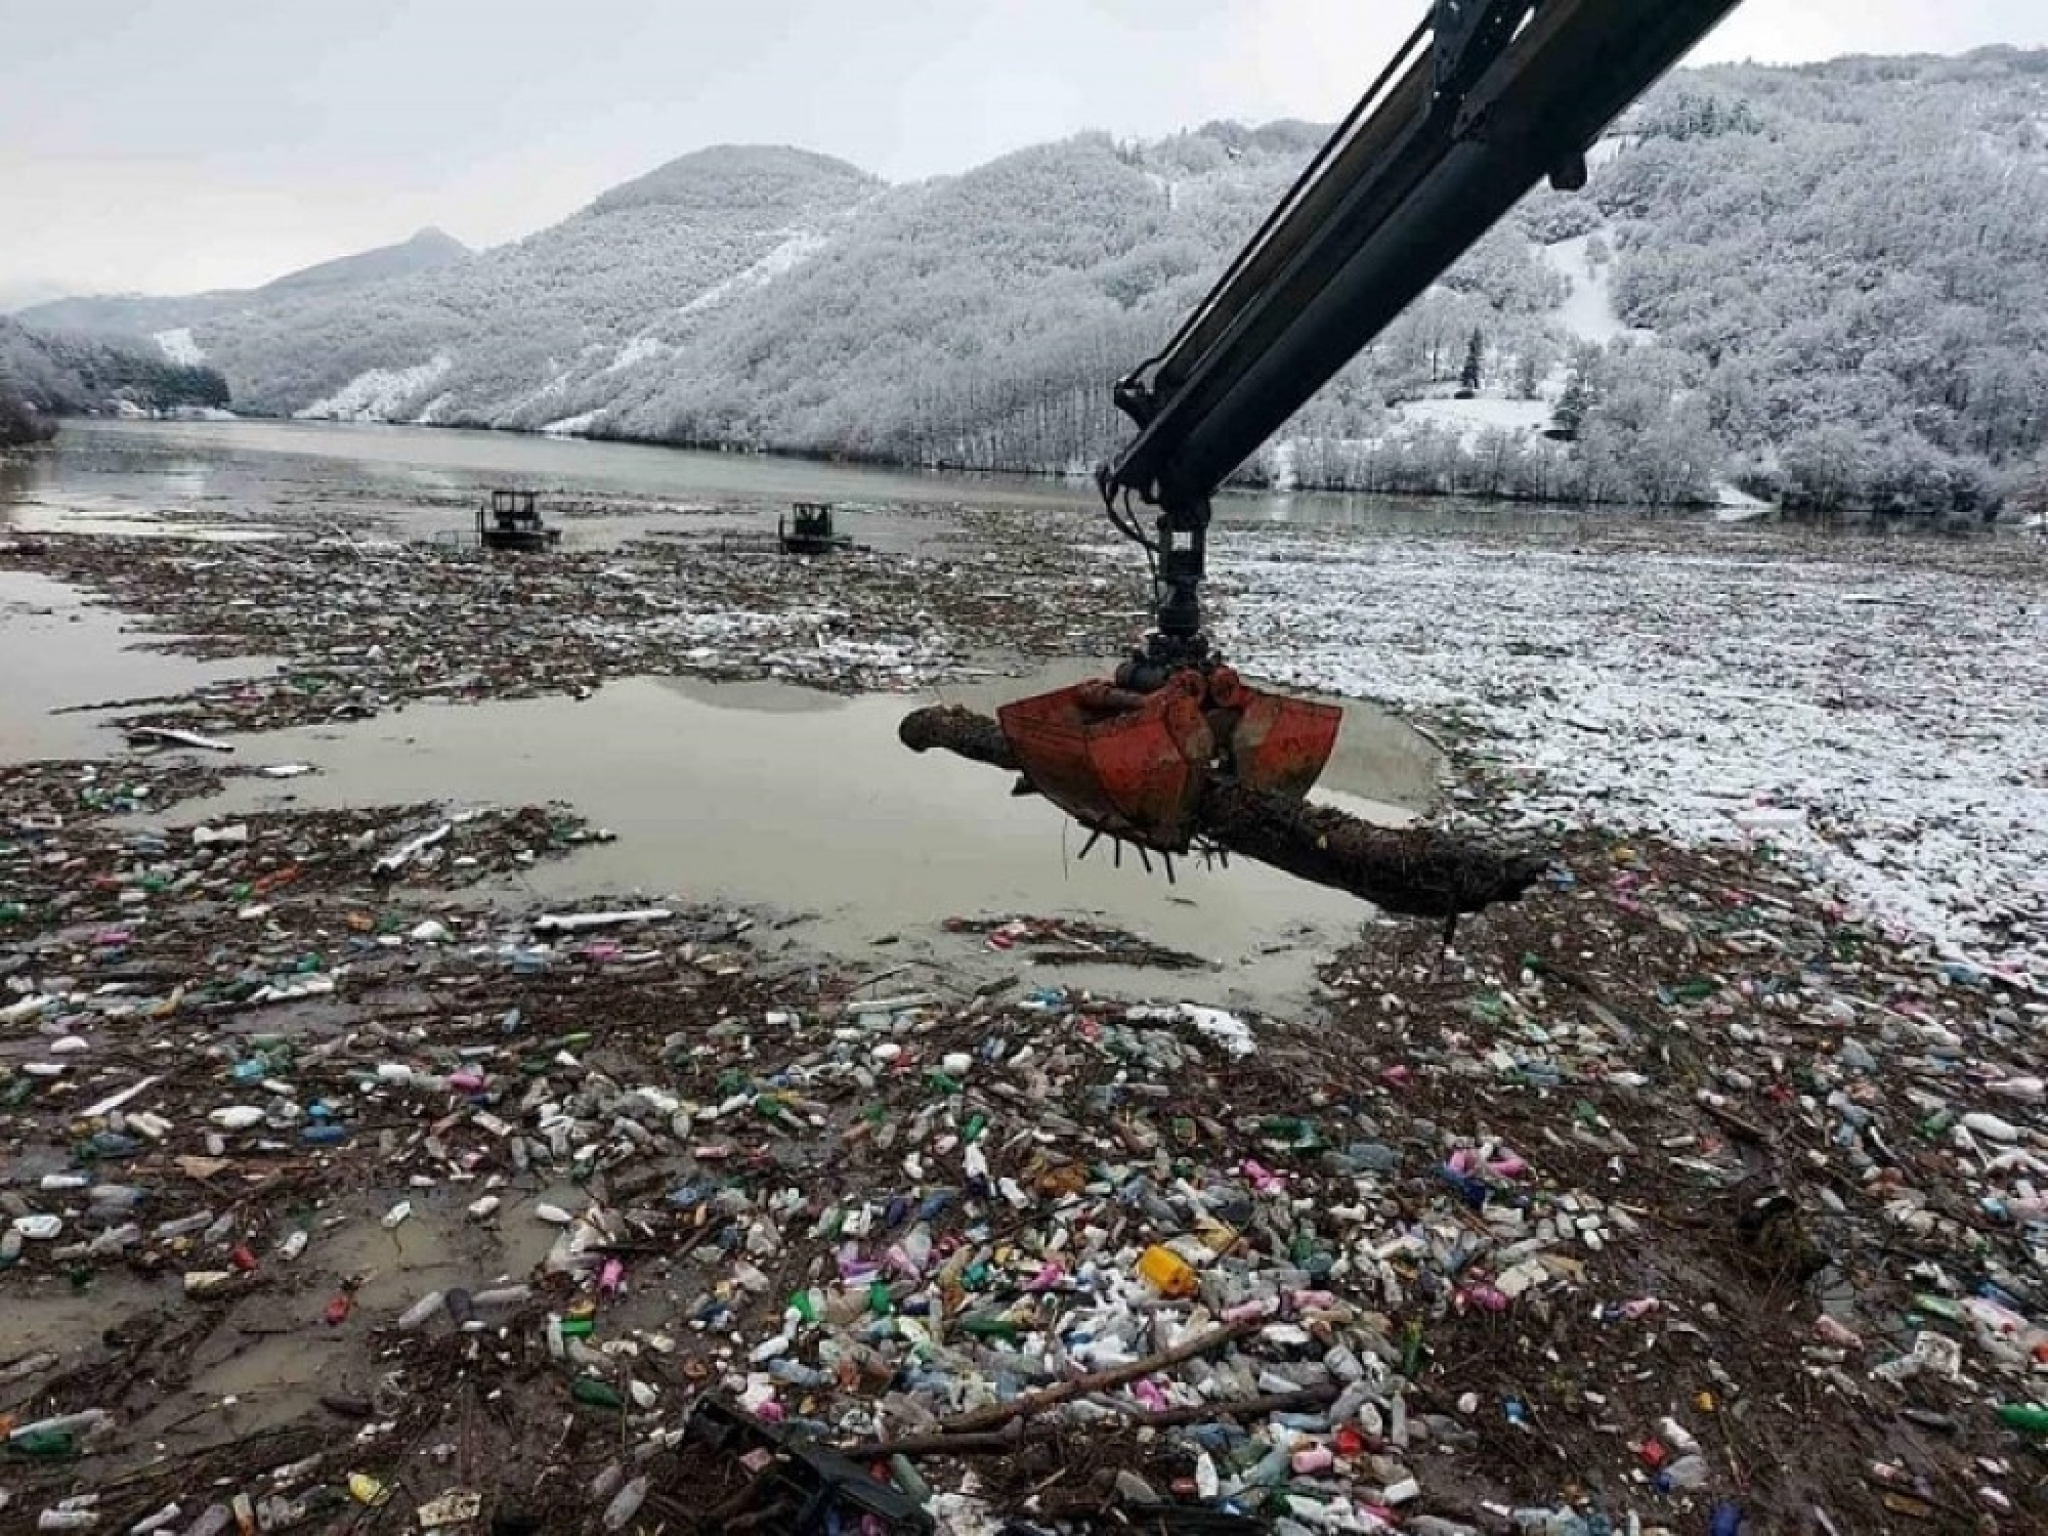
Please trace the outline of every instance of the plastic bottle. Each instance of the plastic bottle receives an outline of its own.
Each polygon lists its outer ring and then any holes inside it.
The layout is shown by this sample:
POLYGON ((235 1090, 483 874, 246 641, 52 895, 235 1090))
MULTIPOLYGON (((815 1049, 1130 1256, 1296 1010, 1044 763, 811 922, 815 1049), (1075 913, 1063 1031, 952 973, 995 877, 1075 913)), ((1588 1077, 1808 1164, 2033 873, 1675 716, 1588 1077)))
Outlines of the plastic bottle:
POLYGON ((90 1530, 99 1524, 99 1514, 89 1509, 72 1509, 52 1508, 43 1510, 38 1518, 36 1527, 37 1531, 61 1531, 90 1530))
POLYGON ((891 1455, 889 1464, 892 1478, 898 1488, 922 1505, 929 1503, 934 1495, 932 1489, 908 1457, 901 1454, 891 1455))
POLYGON ((1700 1445, 1696 1437, 1673 1417, 1667 1416, 1660 1421, 1659 1430, 1660 1437, 1675 1450, 1684 1455, 1690 1455, 1700 1451, 1700 1445))
POLYGON ((35 1435, 66 1435, 78 1438, 84 1438, 110 1427, 113 1422, 113 1414, 105 1409, 93 1408, 72 1413, 48 1417, 14 1428, 9 1435, 10 1446, 19 1450, 21 1442, 35 1435))
POLYGON ((602 1515, 602 1524, 606 1531, 617 1531, 623 1529, 638 1511, 649 1488, 649 1477, 642 1475, 627 1482, 608 1503, 602 1515))
POLYGON ((1704 1486, 1709 1476, 1709 1466, 1701 1455, 1688 1454, 1671 1463, 1658 1477, 1659 1486, 1667 1490, 1679 1490, 1694 1489, 1704 1486))
POLYGON ((423 1326, 437 1313, 443 1309, 446 1297, 441 1290, 433 1290, 422 1296, 397 1318, 396 1327, 401 1331, 413 1331, 423 1326))
POLYGON ((127 1223, 100 1233, 87 1245, 89 1254, 99 1256, 121 1252, 141 1239, 141 1228, 135 1224, 127 1223))
POLYGON ((1975 1134, 1998 1142, 2012 1142, 2018 1140, 2021 1134, 2020 1128, 2004 1118, 1987 1113, 1973 1112, 1962 1116, 1961 1124, 1975 1134))
POLYGON ((2034 1403, 2000 1405, 1996 1411, 2000 1422, 2009 1427, 2037 1434, 2048 1434, 2048 1406, 2034 1403))
POLYGON ((580 1376, 572 1383, 571 1395, 576 1402, 592 1406, 619 1409, 624 1408, 624 1401, 618 1391, 606 1383, 593 1377, 580 1376))
POLYGON ((50 1459, 69 1457, 78 1454, 77 1437, 66 1431, 41 1429, 32 1426, 13 1431, 6 1444, 6 1449, 13 1454, 50 1459))
POLYGON ((1200 1294, 1200 1279, 1192 1267, 1173 1250, 1154 1244, 1143 1251, 1136 1265, 1137 1273, 1164 1296, 1177 1299, 1192 1298, 1200 1294))

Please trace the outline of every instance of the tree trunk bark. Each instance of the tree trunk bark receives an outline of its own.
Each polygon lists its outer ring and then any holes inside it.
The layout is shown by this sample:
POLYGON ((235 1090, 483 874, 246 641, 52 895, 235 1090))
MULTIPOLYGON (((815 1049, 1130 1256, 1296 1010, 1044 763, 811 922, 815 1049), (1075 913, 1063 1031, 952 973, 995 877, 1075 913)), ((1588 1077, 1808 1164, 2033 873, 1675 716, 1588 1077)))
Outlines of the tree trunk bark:
MULTIPOLYGON (((1305 880, 1351 893, 1389 912, 1416 917, 1451 918, 1519 898, 1541 875, 1549 860, 1533 853, 1500 849, 1427 827, 1393 829, 1375 826, 1332 808, 1222 782, 1209 784, 1193 818, 1199 839, 1234 855, 1264 863, 1305 880)), ((943 750, 990 766, 1022 772, 997 721, 954 705, 919 709, 900 722, 899 737, 912 751, 943 750)))

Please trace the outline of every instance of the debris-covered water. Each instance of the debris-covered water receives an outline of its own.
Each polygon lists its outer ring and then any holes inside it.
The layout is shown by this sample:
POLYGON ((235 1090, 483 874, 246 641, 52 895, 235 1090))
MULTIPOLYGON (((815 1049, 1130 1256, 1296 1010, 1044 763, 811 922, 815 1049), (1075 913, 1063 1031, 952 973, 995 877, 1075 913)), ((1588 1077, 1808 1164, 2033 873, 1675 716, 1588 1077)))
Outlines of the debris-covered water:
MULTIPOLYGON (((308 808, 415 803, 449 797, 497 805, 565 801, 618 835, 617 841, 521 876, 520 888, 556 900, 589 890, 675 893, 776 910, 804 920, 782 930, 828 954, 860 953, 882 944, 902 964, 957 966, 986 980, 985 945, 944 929, 946 919, 1009 915, 1072 916, 1119 927, 1206 962, 1198 987, 1221 1002, 1270 1008, 1306 1003, 1316 961, 1355 935, 1362 914, 1356 901, 1253 865, 1222 869, 1184 860, 1173 883, 1101 848, 1079 860, 1083 839, 1043 800, 1008 796, 1006 782, 956 758, 909 758, 894 734, 906 706, 900 696, 845 697, 785 686, 636 677, 607 685, 591 696, 415 708, 377 720, 231 737, 247 760, 313 764, 319 776, 282 782, 247 777, 179 813, 220 820, 276 803, 308 808)), ((1420 735, 1365 705, 1354 707, 1322 799, 1391 823, 1428 809, 1436 797, 1439 754, 1420 735)), ((977 707, 1102 672, 1102 664, 1075 660, 1026 676, 945 688, 946 696, 977 707)), ((1130 973, 1086 963, 1078 946, 1025 980, 1144 985, 1130 973)))
POLYGON ((1840 892, 1900 933, 1935 937, 1949 955, 2048 986, 2048 548, 2038 540, 1797 539, 1779 530, 1719 532, 1714 541, 1588 524, 1564 539, 1381 537, 1367 542, 1277 531, 1225 540, 1225 575, 1241 585, 1224 630, 1244 661, 1277 677, 1384 701, 1425 718, 1463 722, 1479 757, 1528 784, 1516 802, 1528 816, 1657 829, 1683 838, 1772 843, 1813 861, 1840 892))
MULTIPOLYGON (((0 1530, 798 1531, 798 1504, 825 1494, 824 1530, 1666 1533, 2011 1533, 2048 1526, 2048 1104, 2028 715, 2036 569, 1998 545, 1805 545, 1770 531, 1554 523, 1376 540, 1273 528, 1225 539, 1231 643, 1261 669, 1374 693, 1449 741, 1456 820, 1545 836, 1556 861, 1536 893, 1443 936, 1244 869, 1162 884, 1068 862, 1057 819, 986 769, 900 751, 894 720, 937 695, 976 705, 1079 672, 1143 625, 1139 587, 1073 511, 971 481, 879 506, 871 554, 793 563, 719 550, 721 522, 760 524, 837 468, 749 463, 698 511, 601 480, 660 459, 598 454, 572 521, 607 533, 535 562, 436 547, 488 467, 586 448, 432 433, 226 426, 114 429, 36 490, 38 528, 84 511, 280 534, 240 544, 0 528, 1 720, 14 734, 0 789, 0 1530)), ((1445 762, 1411 729, 1360 710, 1332 784, 1420 808, 1445 762)))

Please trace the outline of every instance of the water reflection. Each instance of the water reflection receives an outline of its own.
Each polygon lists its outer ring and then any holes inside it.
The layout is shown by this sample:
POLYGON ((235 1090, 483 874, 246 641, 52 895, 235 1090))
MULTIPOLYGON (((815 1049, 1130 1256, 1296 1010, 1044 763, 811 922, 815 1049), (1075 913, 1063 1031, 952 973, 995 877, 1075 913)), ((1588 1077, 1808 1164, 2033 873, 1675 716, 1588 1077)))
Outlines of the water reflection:
MULTIPOLYGON (((595 891, 724 899, 808 915, 797 934, 822 951, 853 954, 888 939, 893 957, 936 956, 948 969, 992 960, 977 942, 944 935, 942 921, 960 913, 1090 914, 1224 965, 1193 985, 1202 996, 1271 1007, 1306 995, 1316 958, 1335 949, 1371 910, 1355 900, 1240 861, 1226 869, 1182 868, 1176 886, 1100 855, 1076 862, 1079 839, 1061 814, 1043 800, 1012 797, 1006 776, 937 752, 914 758, 896 740, 896 723, 917 701, 889 695, 847 699, 784 686, 644 678, 612 683, 584 702, 560 698, 416 707, 355 725, 311 727, 237 737, 242 762, 309 761, 321 774, 280 785, 247 779, 178 815, 230 817, 270 804, 325 806, 403 804, 447 798, 517 805, 561 799, 619 834, 619 841, 526 872, 521 889, 560 901, 595 891)), ((1320 798, 1381 819, 1401 820, 1433 801, 1439 755, 1417 732, 1367 706, 1352 706, 1320 798)), ((947 698, 979 708, 1100 669, 1073 661, 1043 675, 946 690, 947 698)), ((1057 979, 1145 987, 1156 978, 1081 971, 1057 979)))
MULTIPOLYGON (((404 532, 425 536, 464 525, 476 500, 492 485, 520 484, 548 498, 609 496, 644 499, 692 513, 750 505, 767 513, 797 498, 876 506, 942 507, 957 504, 1095 512, 1100 502, 1086 478, 952 473, 471 430, 284 421, 158 422, 68 421, 53 451, 34 469, 30 494, 43 497, 104 496, 154 506, 195 503, 230 519, 317 508, 344 519, 351 510, 405 518, 404 532)), ((1508 523, 1553 528, 1577 515, 1571 510, 1515 504, 1314 492, 1232 493, 1216 498, 1216 515, 1225 523, 1440 533, 1508 523)))

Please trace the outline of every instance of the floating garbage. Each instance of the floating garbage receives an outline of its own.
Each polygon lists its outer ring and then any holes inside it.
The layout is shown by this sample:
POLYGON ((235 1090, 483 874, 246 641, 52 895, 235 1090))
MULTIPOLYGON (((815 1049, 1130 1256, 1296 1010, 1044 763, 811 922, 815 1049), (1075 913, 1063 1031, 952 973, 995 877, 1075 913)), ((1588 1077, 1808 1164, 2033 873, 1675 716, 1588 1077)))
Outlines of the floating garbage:
MULTIPOLYGON (((1687 849, 1646 828, 1557 834, 1560 858, 1517 909, 1469 920, 1452 940, 1369 925, 1297 1009, 1229 1008, 1227 967, 1159 958, 1137 998, 1031 981, 993 989, 898 949, 827 957, 682 890, 533 894, 510 877, 597 836, 564 807, 437 806, 181 818, 175 802, 235 771, 171 751, 116 765, 0 769, 0 1307, 33 1330, 0 1370, 8 1411, 5 1519, 93 1516, 81 1529, 224 1532, 366 1522, 457 1532, 739 1525, 812 1500, 838 1522, 972 1535, 1126 1528, 1468 1534, 2042 1528, 2040 1371, 2048 1359, 2048 1006, 2020 969, 1965 959, 1817 889, 1771 842, 1836 834, 1823 795, 1751 799, 1743 844, 1687 849)), ((585 687, 691 637, 702 670, 896 686, 943 672, 972 603, 943 597, 937 639, 835 639, 820 604, 857 589, 862 555, 759 596, 763 624, 689 609, 706 578, 570 555, 507 579, 434 557, 416 575, 371 576, 358 555, 281 550, 193 570, 54 552, 38 557, 168 613, 222 613, 289 659, 283 675, 210 691, 187 720, 210 734, 521 687, 585 687), (510 578, 536 627, 526 661, 458 640, 440 668, 427 631, 510 578), (303 638, 257 600, 288 592, 317 606, 303 638)), ((1009 915, 960 922, 993 967, 1134 944, 1104 924, 1009 915)), ((883 589, 911 614, 919 585, 883 589)))

